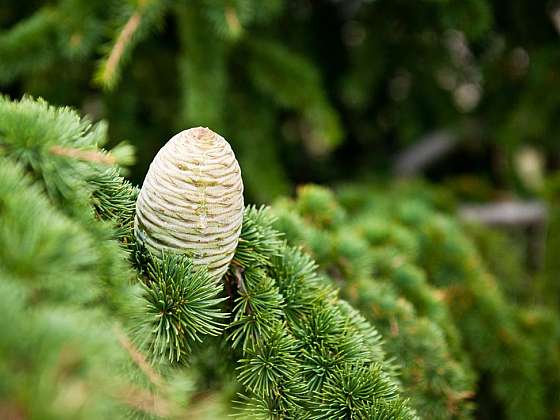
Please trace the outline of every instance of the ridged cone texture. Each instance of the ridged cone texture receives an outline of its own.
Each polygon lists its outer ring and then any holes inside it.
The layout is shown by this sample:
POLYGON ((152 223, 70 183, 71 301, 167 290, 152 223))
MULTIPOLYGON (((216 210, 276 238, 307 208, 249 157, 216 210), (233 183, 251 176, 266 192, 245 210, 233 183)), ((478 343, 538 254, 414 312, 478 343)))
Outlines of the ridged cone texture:
POLYGON ((168 141, 159 151, 151 164, 145 179, 136 204, 135 231, 136 238, 158 256, 162 251, 188 254, 193 260, 195 264, 207 266, 211 275, 218 279, 226 272, 236 249, 241 229, 244 208, 243 187, 240 168, 231 147, 225 139, 208 128, 198 127, 180 132, 168 141))

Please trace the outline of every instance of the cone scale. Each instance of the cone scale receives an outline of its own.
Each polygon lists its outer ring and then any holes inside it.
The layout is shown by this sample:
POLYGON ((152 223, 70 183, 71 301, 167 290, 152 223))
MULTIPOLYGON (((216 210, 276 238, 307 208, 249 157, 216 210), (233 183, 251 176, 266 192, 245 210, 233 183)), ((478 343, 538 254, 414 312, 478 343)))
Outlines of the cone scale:
POLYGON ((151 164, 136 203, 135 236, 151 251, 158 256, 161 252, 184 253, 191 257, 195 265, 206 266, 213 277, 220 279, 227 270, 238 243, 244 210, 243 187, 239 165, 229 144, 224 138, 207 128, 197 127, 180 132, 169 140, 159 151, 151 164))

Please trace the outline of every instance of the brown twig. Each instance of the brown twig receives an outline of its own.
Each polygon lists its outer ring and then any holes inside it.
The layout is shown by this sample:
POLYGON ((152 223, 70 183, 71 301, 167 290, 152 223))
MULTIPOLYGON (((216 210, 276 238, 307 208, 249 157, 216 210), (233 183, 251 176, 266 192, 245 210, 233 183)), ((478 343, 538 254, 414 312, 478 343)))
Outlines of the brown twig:
POLYGON ((128 352, 132 359, 139 367, 146 376, 154 386, 161 388, 163 385, 163 381, 159 374, 153 370, 153 369, 147 361, 142 353, 138 350, 127 336, 118 325, 114 325, 114 331, 121 346, 128 352))
POLYGON ((225 7, 225 16, 227 24, 230 30, 234 34, 239 34, 242 28, 238 17, 235 8, 228 2, 225 7))
POLYGON ((447 409, 450 414, 457 414, 457 410, 460 403, 468 399, 472 399, 475 395, 474 391, 468 390, 457 392, 453 392, 449 389, 445 390, 447 398, 447 409))
POLYGON ((159 417, 168 418, 171 414, 170 404, 166 400, 159 398, 149 391, 133 387, 130 387, 119 393, 119 399, 129 406, 133 407, 143 412, 152 414, 159 417))
POLYGON ((237 285, 238 289, 239 290, 243 293, 246 293, 246 290, 242 274, 242 270, 244 270, 240 267, 236 266, 232 270, 237 281, 237 285))
POLYGON ((117 163, 116 158, 110 154, 102 153, 96 150, 86 150, 67 147, 56 145, 49 149, 50 153, 59 156, 63 156, 73 158, 80 160, 94 162, 103 164, 108 165, 113 165, 117 163))
POLYGON ((121 31, 113 47, 104 67, 101 77, 102 82, 106 84, 110 84, 114 77, 116 70, 125 50, 126 46, 138 28, 140 24, 142 17, 140 10, 136 10, 130 17, 121 31))
POLYGON ((399 326, 397 321, 393 316, 390 320, 390 327, 391 335, 394 336, 400 335, 399 334, 399 326))
MULTIPOLYGON (((243 294, 247 294, 247 290, 244 282, 243 275, 243 268, 236 266, 234 266, 232 271, 236 280, 238 290, 243 294)), ((253 313, 253 311, 250 304, 246 306, 246 308, 249 315, 253 313)))

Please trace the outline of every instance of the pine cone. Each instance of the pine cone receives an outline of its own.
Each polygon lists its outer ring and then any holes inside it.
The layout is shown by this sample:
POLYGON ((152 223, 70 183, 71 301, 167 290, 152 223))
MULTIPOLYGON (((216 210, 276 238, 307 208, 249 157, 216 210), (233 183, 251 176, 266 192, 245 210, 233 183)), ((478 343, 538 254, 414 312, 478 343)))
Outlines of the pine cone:
POLYGON ((188 254, 196 265, 205 265, 212 276, 218 279, 225 273, 236 249, 241 229, 244 206, 243 195, 243 185, 239 166, 231 147, 225 139, 208 128, 198 127, 183 131, 174 136, 157 154, 150 166, 136 204, 135 231, 136 238, 157 255, 162 251, 188 254))

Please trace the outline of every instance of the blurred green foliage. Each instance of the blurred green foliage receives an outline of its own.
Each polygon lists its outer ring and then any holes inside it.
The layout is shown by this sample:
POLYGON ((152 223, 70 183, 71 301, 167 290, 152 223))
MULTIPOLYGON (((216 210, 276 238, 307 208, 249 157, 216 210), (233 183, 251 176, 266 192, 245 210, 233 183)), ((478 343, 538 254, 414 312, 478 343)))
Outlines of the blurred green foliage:
POLYGON ((515 259, 515 246, 501 234, 478 227, 465 227, 442 209, 449 206, 446 195, 423 184, 392 184, 391 192, 383 186, 348 185, 339 189, 336 196, 329 190, 315 185, 300 188, 296 199, 281 199, 273 206, 279 229, 285 232, 289 242, 299 244, 316 257, 322 270, 340 286, 343 297, 358 308, 380 331, 385 338, 388 355, 400 362, 403 388, 411 403, 425 418, 470 418, 474 406, 476 418, 542 419, 558 418, 560 407, 556 396, 559 391, 560 322, 556 308, 534 303, 534 284, 527 284, 528 274, 523 259, 515 259), (508 250, 512 254, 502 261, 496 260, 508 250), (468 233, 474 230, 477 241, 472 241, 468 233))
POLYGON ((494 185, 525 189, 516 164, 516 155, 530 143, 543 155, 544 170, 558 169, 556 146, 560 129, 557 116, 560 98, 552 93, 560 88, 557 5, 552 2, 519 1, 512 4, 498 0, 431 0, 411 3, 403 0, 349 0, 345 1, 243 0, 140 0, 112 1, 60 0, 44 2, 33 0, 0 4, 0 90, 17 98, 24 92, 47 98, 51 103, 77 106, 94 119, 106 118, 112 138, 130 140, 137 148, 140 156, 131 176, 139 183, 154 152, 176 131, 196 125, 210 126, 231 141, 243 166, 249 199, 263 202, 289 191, 294 182, 351 179, 387 169, 397 151, 435 129, 447 129, 460 139, 459 151, 433 170, 433 176, 446 176, 480 173, 494 185))

